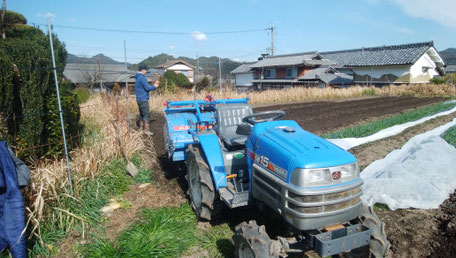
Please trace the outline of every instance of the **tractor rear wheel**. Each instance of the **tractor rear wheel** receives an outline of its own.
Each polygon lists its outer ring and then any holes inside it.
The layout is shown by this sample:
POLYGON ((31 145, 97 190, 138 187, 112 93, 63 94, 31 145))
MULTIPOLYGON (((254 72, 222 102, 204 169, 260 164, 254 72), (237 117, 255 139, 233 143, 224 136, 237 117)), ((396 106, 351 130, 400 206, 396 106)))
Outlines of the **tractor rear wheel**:
POLYGON ((362 247, 355 249, 348 253, 348 257, 374 257, 378 258, 382 257, 386 257, 390 247, 390 243, 387 239, 385 231, 385 225, 377 216, 374 211, 372 206, 362 205, 358 216, 362 223, 364 225, 371 229, 371 237, 369 246, 362 247))
POLYGON ((264 225, 258 226, 256 222, 252 220, 248 223, 244 222, 236 226, 236 232, 233 238, 234 243, 235 247, 235 258, 273 258, 284 257, 287 255, 282 253, 283 246, 281 242, 277 240, 271 240, 266 231, 264 225))
POLYGON ((192 207, 199 220, 211 220, 214 214, 214 209, 215 191, 209 167, 202 154, 200 147, 190 145, 188 153, 187 174, 188 188, 188 194, 190 198, 192 207))

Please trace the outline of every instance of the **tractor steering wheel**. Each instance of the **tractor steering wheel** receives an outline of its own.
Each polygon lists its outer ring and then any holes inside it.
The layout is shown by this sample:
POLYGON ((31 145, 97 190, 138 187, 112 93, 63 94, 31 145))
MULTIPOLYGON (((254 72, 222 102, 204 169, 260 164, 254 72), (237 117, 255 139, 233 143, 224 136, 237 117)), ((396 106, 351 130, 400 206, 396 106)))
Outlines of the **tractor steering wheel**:
POLYGON ((255 124, 264 122, 268 121, 272 121, 280 118, 284 116, 285 114, 285 112, 280 110, 275 110, 271 111, 268 111, 256 113, 246 116, 241 120, 244 122, 246 122, 252 125, 256 125, 255 124), (255 119, 258 117, 262 117, 264 116, 268 116, 267 118, 261 119, 255 119))

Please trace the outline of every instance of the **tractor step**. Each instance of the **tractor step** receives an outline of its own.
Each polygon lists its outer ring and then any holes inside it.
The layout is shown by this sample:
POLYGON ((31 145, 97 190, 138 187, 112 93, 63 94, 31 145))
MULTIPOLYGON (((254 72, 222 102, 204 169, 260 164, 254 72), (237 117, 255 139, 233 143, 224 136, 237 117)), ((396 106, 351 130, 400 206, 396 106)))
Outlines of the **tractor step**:
POLYGON ((234 208, 248 205, 249 193, 248 191, 236 192, 233 191, 228 188, 220 188, 219 191, 221 200, 223 200, 230 208, 234 208))

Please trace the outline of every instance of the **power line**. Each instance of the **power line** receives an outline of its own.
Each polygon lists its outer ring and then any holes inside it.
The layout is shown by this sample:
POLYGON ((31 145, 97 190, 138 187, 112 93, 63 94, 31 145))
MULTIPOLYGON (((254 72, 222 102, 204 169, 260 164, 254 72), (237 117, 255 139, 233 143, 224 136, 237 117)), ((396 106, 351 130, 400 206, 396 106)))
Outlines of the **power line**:
MULTIPOLYGON (((150 34, 173 35, 188 35, 194 33, 203 33, 207 35, 228 34, 248 33, 255 32, 259 32, 268 30, 270 28, 262 29, 239 30, 228 31, 224 31, 202 32, 195 31, 189 32, 174 32, 152 31, 145 31, 133 30, 111 29, 106 28, 86 27, 75 26, 61 25, 54 25, 52 26, 57 28, 72 29, 80 30, 99 31, 110 32, 133 33, 150 34)), ((43 24, 36 24, 39 25, 45 25, 43 24)))

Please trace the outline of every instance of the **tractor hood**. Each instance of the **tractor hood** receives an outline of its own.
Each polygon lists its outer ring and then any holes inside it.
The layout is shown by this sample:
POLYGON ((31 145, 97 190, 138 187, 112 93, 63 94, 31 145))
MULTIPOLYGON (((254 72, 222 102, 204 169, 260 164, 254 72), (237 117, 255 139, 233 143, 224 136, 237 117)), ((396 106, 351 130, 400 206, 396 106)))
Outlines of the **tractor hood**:
POLYGON ((322 138, 304 130, 294 121, 286 120, 261 123, 256 125, 252 128, 251 138, 254 148, 254 152, 258 155, 267 157, 273 164, 277 165, 286 170, 291 172, 296 168, 302 168, 309 169, 314 168, 331 167, 356 162, 356 158, 350 153, 322 138))

